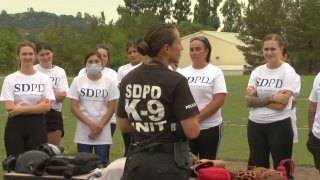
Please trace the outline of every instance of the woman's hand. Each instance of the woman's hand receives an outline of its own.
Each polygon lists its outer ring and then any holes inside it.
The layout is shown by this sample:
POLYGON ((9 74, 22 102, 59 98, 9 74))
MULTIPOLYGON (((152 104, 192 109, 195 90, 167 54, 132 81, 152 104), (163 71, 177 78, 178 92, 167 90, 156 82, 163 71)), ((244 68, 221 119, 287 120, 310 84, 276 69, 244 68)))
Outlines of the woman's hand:
POLYGON ((257 94, 257 92, 255 88, 253 87, 248 87, 246 90, 246 95, 252 96, 256 96, 257 94))
POLYGON ((54 95, 55 94, 56 101, 59 102, 63 102, 66 97, 67 93, 66 95, 66 91, 55 91, 54 95))
POLYGON ((103 129, 99 126, 97 127, 95 128, 97 129, 91 130, 91 131, 89 135, 87 136, 91 139, 94 140, 101 134, 102 130, 103 129))
POLYGON ((16 105, 14 106, 9 109, 7 109, 7 112, 9 117, 13 117, 18 115, 21 114, 21 110, 19 110, 19 107, 21 109, 21 106, 20 105, 16 105))
POLYGON ((44 107, 47 113, 48 112, 49 112, 51 107, 51 103, 50 100, 44 98, 42 99, 38 102, 38 105, 40 105, 44 107))
POLYGON ((282 105, 287 105, 290 97, 284 93, 286 92, 284 91, 282 91, 280 92, 272 97, 275 103, 284 104, 282 105))
POLYGON ((89 125, 89 129, 90 128, 92 132, 98 132, 99 130, 99 124, 93 121, 91 121, 89 125))

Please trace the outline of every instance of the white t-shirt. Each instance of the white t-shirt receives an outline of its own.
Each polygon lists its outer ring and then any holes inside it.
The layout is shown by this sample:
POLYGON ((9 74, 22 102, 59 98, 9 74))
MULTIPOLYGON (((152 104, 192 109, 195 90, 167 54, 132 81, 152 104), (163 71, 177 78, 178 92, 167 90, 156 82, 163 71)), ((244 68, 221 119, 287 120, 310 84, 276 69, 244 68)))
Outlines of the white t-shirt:
POLYGON ((315 116, 314 122, 312 128, 312 132, 316 138, 320 139, 320 102, 319 104, 320 96, 320 73, 318 73, 314 80, 313 87, 310 94, 309 99, 312 102, 317 103, 317 106, 315 116))
MULTIPOLYGON (((86 75, 76 76, 73 81, 68 92, 67 98, 75 99, 79 101, 79 108, 82 113, 90 119, 96 122, 99 122, 108 110, 108 102, 119 98, 119 92, 116 81, 115 81, 108 77, 102 76, 99 80, 95 81, 91 81, 86 75)), ((112 144, 111 132, 109 123, 104 127, 101 133, 95 140, 91 140, 88 136, 91 131, 89 127, 84 123, 80 120, 77 120, 77 124, 76 129, 74 141, 76 143, 88 144, 92 145, 107 144, 112 144)))
MULTIPOLYGON (((104 75, 116 81, 117 79, 117 72, 114 70, 110 68, 106 67, 100 72, 104 75)), ((79 72, 78 75, 85 75, 87 73, 86 68, 82 68, 79 72)), ((115 113, 114 113, 109 122, 115 124, 116 124, 116 118, 115 113)))
POLYGON ((297 84, 294 94, 295 99, 299 94, 301 89, 301 79, 299 75, 297 73, 296 75, 296 79, 295 80, 297 84))
MULTIPOLYGON (((62 67, 54 66, 53 68, 49 69, 42 68, 39 64, 35 65, 34 64, 34 69, 36 69, 38 71, 48 75, 50 78, 52 86, 54 92, 57 91, 64 91, 67 93, 69 88, 68 85, 67 77, 64 69, 60 68, 62 67)), ((54 101, 51 108, 57 111, 61 112, 62 106, 62 104, 63 103, 54 101)))
POLYGON ((143 63, 140 63, 136 65, 133 66, 131 63, 129 63, 124 65, 120 67, 119 68, 117 73, 117 77, 118 83, 120 83, 124 76, 129 73, 129 72, 142 64, 143 63))
POLYGON ((2 101, 13 101, 17 105, 31 105, 38 104, 38 102, 44 98, 48 99, 55 102, 55 98, 51 84, 50 77, 40 72, 36 72, 36 73, 32 75, 28 75, 22 74, 19 70, 5 77, 3 84, 0 99, 2 101))
MULTIPOLYGON (((275 69, 271 69, 267 68, 266 64, 258 67, 253 71, 251 75, 249 80, 248 87, 254 87, 257 91, 258 97, 264 97, 271 96, 276 94, 282 90, 288 90, 295 93, 298 86, 296 79, 296 73, 294 69, 287 63, 283 63, 281 66, 275 69)), ((293 97, 291 97, 288 104, 285 109, 281 111, 277 110, 270 109, 266 107, 255 108, 251 108, 249 115, 249 119, 257 123, 270 123, 282 120, 290 117, 290 111, 292 107, 292 101, 293 97)))
MULTIPOLYGON (((293 107, 290 112, 291 116, 290 115, 292 122, 292 126, 294 134, 293 138, 293 142, 296 143, 298 142, 298 135, 297 124, 296 107, 293 107)), ((296 79, 297 85, 296 89, 294 93, 294 99, 296 99, 300 92, 301 86, 301 80, 299 75, 297 73, 296 75, 296 79)))
MULTIPOLYGON (((207 66, 201 69, 195 69, 191 66, 185 67, 187 68, 182 69, 181 73, 188 79, 189 86, 192 94, 197 105, 200 111, 203 109, 211 102, 214 95, 220 93, 227 93, 226 85, 223 73, 218 67, 211 65, 213 64, 208 64, 207 66)), ((220 108, 217 112, 206 119, 200 122, 200 129, 206 129, 222 124, 222 119, 221 110, 220 108)))
POLYGON ((182 70, 182 69, 178 67, 175 71, 181 74, 182 70))

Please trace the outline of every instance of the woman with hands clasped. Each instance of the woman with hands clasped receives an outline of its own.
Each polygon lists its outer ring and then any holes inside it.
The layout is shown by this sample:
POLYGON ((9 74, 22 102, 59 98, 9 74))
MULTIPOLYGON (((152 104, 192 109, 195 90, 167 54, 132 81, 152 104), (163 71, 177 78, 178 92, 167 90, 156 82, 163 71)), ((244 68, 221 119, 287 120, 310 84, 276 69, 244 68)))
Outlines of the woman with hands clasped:
POLYGON ((71 99, 71 112, 78 118, 74 141, 77 145, 78 151, 92 153, 94 147, 95 154, 99 155, 105 165, 109 162, 109 149, 112 142, 111 131, 109 122, 115 110, 116 100, 119 96, 119 91, 117 86, 117 82, 113 79, 103 75, 101 72, 103 63, 100 53, 96 51, 90 51, 85 58, 85 62, 87 74, 75 77, 71 85, 67 97, 71 99))
MULTIPOLYGON (((98 51, 100 53, 102 60, 102 68, 101 73, 106 76, 115 80, 117 79, 117 72, 114 70, 108 67, 108 65, 110 62, 111 58, 111 54, 109 49, 106 45, 102 44, 99 44, 95 46, 94 50, 98 51)), ((113 136, 116 129, 116 117, 114 113, 110 121, 111 131, 111 135, 113 136)), ((87 70, 85 67, 79 71, 78 75, 80 75, 87 74, 87 70)))

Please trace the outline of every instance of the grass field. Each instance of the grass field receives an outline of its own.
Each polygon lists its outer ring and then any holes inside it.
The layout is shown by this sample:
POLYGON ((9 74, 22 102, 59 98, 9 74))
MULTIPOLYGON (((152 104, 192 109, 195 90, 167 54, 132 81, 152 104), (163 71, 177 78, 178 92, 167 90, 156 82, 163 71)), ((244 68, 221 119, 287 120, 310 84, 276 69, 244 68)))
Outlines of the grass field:
MULTIPOLYGON (((247 124, 249 108, 246 108, 244 101, 244 91, 246 87, 248 80, 249 76, 231 76, 226 78, 227 87, 229 92, 225 103, 222 110, 225 125, 221 148, 219 152, 219 159, 230 160, 242 160, 246 161, 248 156, 248 147, 246 135, 246 124, 247 124)), ((297 99, 297 114, 298 124, 299 142, 294 145, 293 152, 293 158, 296 164, 306 166, 313 166, 313 160, 311 155, 308 151, 306 147, 307 136, 308 132, 308 123, 307 116, 309 104, 308 98, 312 87, 314 76, 302 76, 302 86, 300 94, 297 99)))
MULTIPOLYGON (((240 161, 246 161, 248 157, 248 147, 246 135, 246 126, 249 109, 245 106, 244 99, 244 93, 248 80, 249 76, 227 76, 226 80, 228 91, 228 95, 222 109, 224 122, 225 124, 223 137, 221 147, 218 155, 218 159, 240 161)), ((293 158, 296 164, 302 166, 313 166, 313 160, 311 155, 306 148, 307 135, 308 131, 307 122, 308 124, 307 115, 309 103, 308 98, 312 85, 314 76, 302 76, 302 86, 300 94, 297 100, 297 107, 299 142, 294 145, 294 153, 293 158)), ((63 112, 65 129, 65 135, 62 141, 62 144, 67 152, 76 152, 76 147, 73 141, 76 120, 70 111, 69 101, 65 100, 63 108, 63 112)), ((118 129, 117 129, 113 139, 114 144, 112 145, 111 152, 111 160, 114 160, 123 156, 123 144, 121 134, 118 129)), ((1 138, 0 145, 0 159, 2 160, 6 157, 5 152, 3 138, 4 129, 6 122, 6 114, 2 104, 0 107, 0 118, 1 122, 0 133, 1 138)), ((0 175, 2 175, 2 170, 0 170, 0 175)), ((2 84, 2 79, 0 83, 2 84)))

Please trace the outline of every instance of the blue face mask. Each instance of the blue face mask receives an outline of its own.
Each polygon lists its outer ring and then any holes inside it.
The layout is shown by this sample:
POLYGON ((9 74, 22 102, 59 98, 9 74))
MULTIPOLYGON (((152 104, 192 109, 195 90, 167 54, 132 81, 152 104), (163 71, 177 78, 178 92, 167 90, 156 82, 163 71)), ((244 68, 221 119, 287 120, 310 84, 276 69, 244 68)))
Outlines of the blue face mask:
POLYGON ((97 64, 88 64, 86 67, 87 73, 91 75, 95 75, 99 74, 102 70, 102 66, 97 64))

